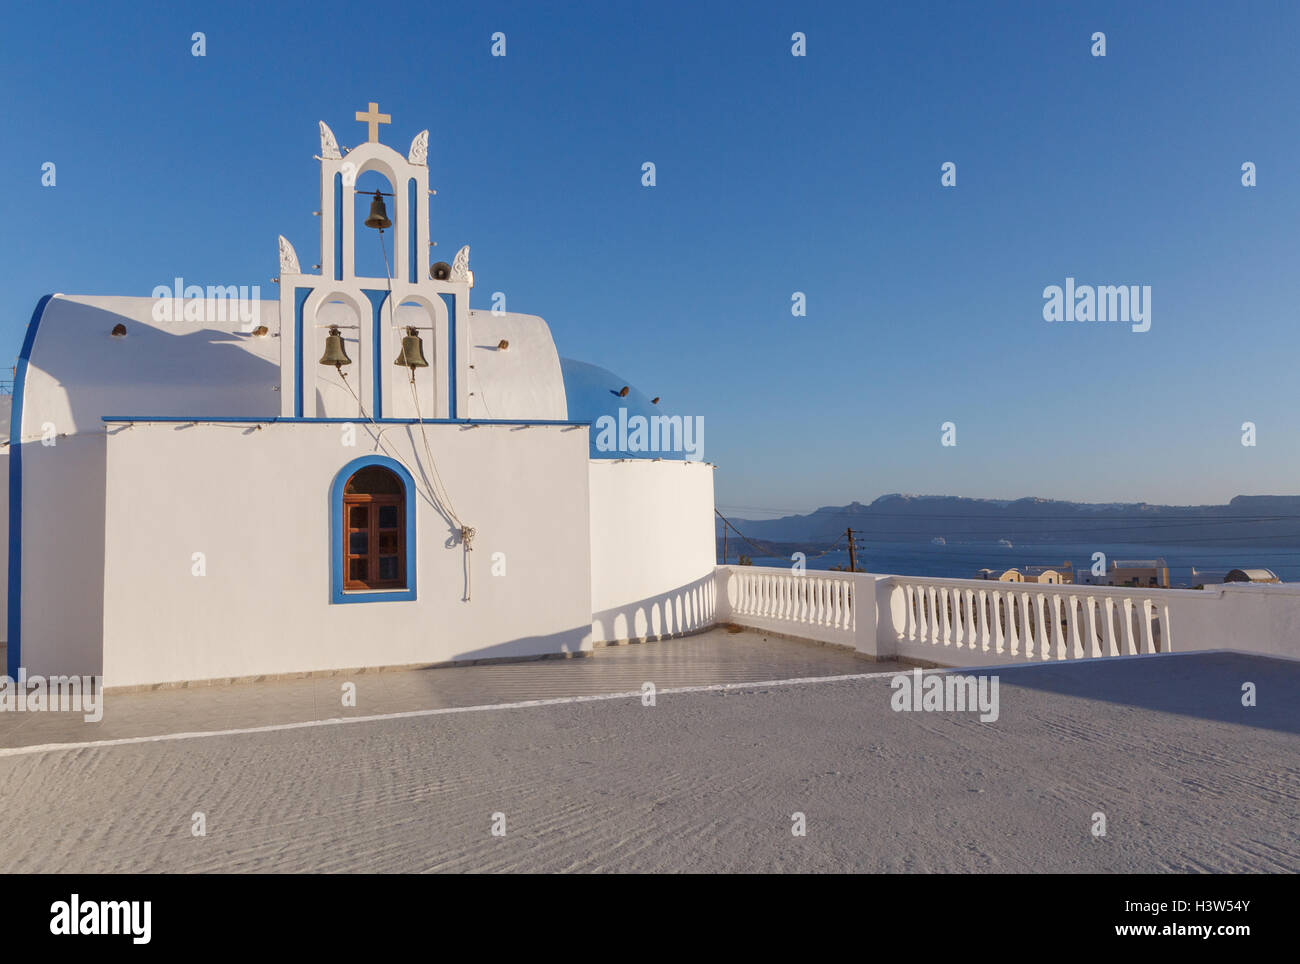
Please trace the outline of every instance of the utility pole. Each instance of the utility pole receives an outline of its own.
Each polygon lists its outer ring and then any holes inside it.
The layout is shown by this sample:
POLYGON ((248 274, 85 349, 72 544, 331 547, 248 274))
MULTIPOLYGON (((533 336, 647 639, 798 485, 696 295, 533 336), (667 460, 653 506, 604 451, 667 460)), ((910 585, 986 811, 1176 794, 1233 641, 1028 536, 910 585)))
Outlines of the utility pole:
POLYGON ((849 554, 850 568, 850 572, 856 572, 855 550, 853 532, 852 528, 848 526, 847 531, 849 554))

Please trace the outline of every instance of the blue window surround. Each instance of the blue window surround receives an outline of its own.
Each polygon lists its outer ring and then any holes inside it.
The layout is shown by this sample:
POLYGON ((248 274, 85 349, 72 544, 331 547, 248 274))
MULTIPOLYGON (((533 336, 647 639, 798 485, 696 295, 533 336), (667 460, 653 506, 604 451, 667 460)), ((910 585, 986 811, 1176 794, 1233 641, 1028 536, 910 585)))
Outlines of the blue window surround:
POLYGON ((48 294, 40 299, 31 317, 17 363, 13 388, 9 456, 9 527, 7 647, 7 676, 16 680, 21 662, 21 590, 23 525, 22 516, 22 435, 25 380, 36 335, 45 310, 54 295, 48 294))
POLYGON ((414 481, 408 471, 393 459, 377 455, 370 455, 357 458, 346 464, 334 478, 329 496, 331 571, 331 604, 415 600, 416 596, 416 529, 415 524, 416 506, 414 481), (394 590, 348 591, 343 590, 343 496, 347 481, 358 471, 368 466, 380 466, 393 472, 402 481, 404 492, 406 574, 407 588, 394 590))

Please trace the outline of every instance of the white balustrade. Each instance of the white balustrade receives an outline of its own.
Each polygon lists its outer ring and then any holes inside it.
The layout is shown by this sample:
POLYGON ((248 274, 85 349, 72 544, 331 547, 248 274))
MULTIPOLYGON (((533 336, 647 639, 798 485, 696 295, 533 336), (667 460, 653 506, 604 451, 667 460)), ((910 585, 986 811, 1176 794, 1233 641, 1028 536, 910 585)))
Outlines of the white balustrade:
POLYGON ((1185 597, 1188 592, 1141 588, 998 582, 895 576, 890 578, 903 612, 895 627, 897 639, 909 656, 933 649, 935 662, 943 662, 947 650, 964 650, 1016 660, 1049 660, 1166 652, 1174 650, 1169 614, 1171 593, 1185 597))
POLYGON ((878 658, 898 657, 955 666, 1124 656, 1215 649, 1240 649, 1277 655, 1300 656, 1300 586, 1229 586, 1198 590, 1000 582, 995 581, 790 570, 748 566, 718 566, 716 587, 719 617, 743 625, 807 639, 848 645, 878 658), (1170 617, 1177 610, 1176 634, 1170 617))
POLYGON ((800 574, 790 570, 745 566, 718 567, 729 578, 730 616, 733 622, 826 641, 851 642, 856 626, 852 575, 818 571, 806 571, 800 574))

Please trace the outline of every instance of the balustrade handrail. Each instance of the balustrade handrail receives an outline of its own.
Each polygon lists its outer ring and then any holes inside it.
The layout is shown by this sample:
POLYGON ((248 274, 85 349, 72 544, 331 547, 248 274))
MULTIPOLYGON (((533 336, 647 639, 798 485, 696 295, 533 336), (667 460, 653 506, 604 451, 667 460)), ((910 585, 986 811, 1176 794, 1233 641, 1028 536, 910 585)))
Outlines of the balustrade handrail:
POLYGON ((1126 596, 1156 594, 1174 594, 1184 596, 1200 596, 1204 590, 1171 587, 1133 586, 1110 586, 1081 583, 1053 583, 1019 582, 973 578, 884 575, 897 584, 978 588, 993 591, 1036 592, 1060 592, 1069 594, 1126 596))

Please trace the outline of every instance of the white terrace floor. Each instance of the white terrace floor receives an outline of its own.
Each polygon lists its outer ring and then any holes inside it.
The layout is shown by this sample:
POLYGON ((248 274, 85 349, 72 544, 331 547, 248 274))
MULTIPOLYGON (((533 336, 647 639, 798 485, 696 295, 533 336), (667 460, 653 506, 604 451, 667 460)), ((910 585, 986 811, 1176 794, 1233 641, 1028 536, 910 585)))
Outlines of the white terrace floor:
POLYGON ((899 670, 898 664, 872 662, 845 649, 770 637, 752 630, 736 633, 720 628, 677 640, 599 648, 586 658, 533 660, 418 670, 352 672, 292 679, 107 693, 103 721, 87 724, 78 713, 0 713, 0 749, 39 744, 98 741, 186 731, 220 730, 425 710, 640 691, 646 681, 658 689, 899 670), (355 683, 356 707, 342 706, 343 683, 355 683))
POLYGON ((970 713, 895 713, 889 679, 876 677, 672 694, 674 686, 870 673, 891 669, 837 651, 744 633, 716 631, 688 639, 599 651, 592 659, 359 675, 357 710, 338 709, 339 677, 109 696, 109 712, 98 728, 49 719, 0 720, 0 747, 262 725, 325 718, 638 690, 648 680, 661 690, 653 708, 631 698, 414 716, 216 736, 53 750, 0 750, 0 871, 935 871, 968 872, 1298 871, 1300 862, 1300 662, 1220 652, 1028 665, 1000 669, 1000 717, 986 724, 970 713), (1258 686, 1258 706, 1240 705, 1245 680, 1258 686), (807 835, 791 834, 794 813, 805 815, 807 835), (493 814, 504 814, 506 835, 492 836, 493 814), (1096 813, 1105 813, 1106 835, 1092 835, 1096 813), (207 820, 204 837, 190 832, 199 811, 207 820))

